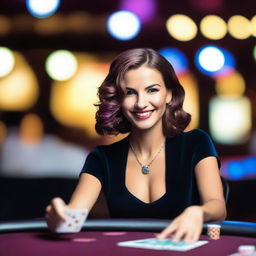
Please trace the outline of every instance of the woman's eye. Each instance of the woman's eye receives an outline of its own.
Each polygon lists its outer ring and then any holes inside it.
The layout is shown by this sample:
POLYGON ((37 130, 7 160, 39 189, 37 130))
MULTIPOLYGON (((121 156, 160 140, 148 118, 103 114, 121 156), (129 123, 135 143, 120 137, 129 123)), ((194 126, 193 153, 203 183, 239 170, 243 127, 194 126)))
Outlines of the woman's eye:
POLYGON ((156 92, 160 90, 156 88, 149 88, 148 91, 150 93, 156 92))
POLYGON ((134 91, 130 90, 127 90, 126 93, 126 95, 130 95, 134 94, 134 91))

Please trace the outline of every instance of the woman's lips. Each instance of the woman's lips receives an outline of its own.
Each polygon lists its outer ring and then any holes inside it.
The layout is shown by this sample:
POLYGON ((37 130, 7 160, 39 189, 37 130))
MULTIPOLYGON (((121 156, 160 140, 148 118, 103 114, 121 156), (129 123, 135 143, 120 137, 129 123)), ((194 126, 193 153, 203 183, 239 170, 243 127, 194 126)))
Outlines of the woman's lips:
POLYGON ((134 114, 136 118, 142 120, 150 118, 154 110, 150 110, 150 111, 137 112, 133 112, 133 116, 134 114))

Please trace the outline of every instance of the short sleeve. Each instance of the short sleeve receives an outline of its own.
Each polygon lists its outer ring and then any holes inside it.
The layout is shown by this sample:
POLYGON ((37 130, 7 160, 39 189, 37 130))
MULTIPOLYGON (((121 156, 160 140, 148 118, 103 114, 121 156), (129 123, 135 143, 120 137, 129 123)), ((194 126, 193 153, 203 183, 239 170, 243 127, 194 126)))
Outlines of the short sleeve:
POLYGON ((197 128, 194 132, 192 140, 192 144, 193 142, 195 146, 195 150, 194 154, 193 161, 194 166, 201 160, 207 157, 212 156, 216 157, 218 164, 219 170, 221 165, 219 157, 214 144, 211 138, 207 133, 202 130, 198 129, 197 128))
POLYGON ((98 148, 99 147, 95 147, 88 155, 86 159, 80 174, 86 173, 90 174, 94 176, 103 184, 104 176, 104 170, 102 154, 98 148))

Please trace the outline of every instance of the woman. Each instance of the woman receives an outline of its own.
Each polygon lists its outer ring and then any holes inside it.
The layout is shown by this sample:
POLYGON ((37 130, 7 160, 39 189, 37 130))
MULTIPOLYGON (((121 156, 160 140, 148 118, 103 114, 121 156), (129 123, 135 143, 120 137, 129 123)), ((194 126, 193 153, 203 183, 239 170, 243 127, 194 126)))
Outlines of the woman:
POLYGON ((63 212, 65 208, 72 208, 91 209, 103 187, 111 217, 118 218, 165 218, 174 220, 157 237, 161 239, 170 236, 177 242, 183 238, 186 242, 194 242, 199 239, 204 221, 220 221, 226 218, 226 210, 219 170, 219 160, 212 141, 206 133, 198 129, 183 133, 190 121, 190 115, 182 109, 184 98, 184 91, 178 80, 172 67, 168 61, 152 49, 133 49, 121 53, 111 64, 109 73, 99 89, 99 108, 96 115, 96 129, 98 133, 103 135, 129 132, 129 136, 118 142, 106 146, 98 146, 89 154, 83 167, 78 185, 68 205, 59 198, 54 198, 46 210, 46 220, 50 226, 64 218, 63 212))

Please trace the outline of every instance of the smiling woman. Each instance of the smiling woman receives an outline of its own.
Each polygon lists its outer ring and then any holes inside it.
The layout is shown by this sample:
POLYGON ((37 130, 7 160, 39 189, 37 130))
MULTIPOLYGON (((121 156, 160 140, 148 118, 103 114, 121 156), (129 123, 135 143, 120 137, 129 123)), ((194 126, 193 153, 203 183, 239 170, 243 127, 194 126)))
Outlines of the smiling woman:
POLYGON ((190 121, 190 115, 183 110, 184 92, 170 63, 155 51, 151 49, 133 49, 122 53, 112 62, 109 73, 99 88, 98 94, 100 102, 96 105, 99 109, 96 114, 96 131, 103 135, 115 135, 119 133, 130 133, 126 138, 110 145, 96 146, 88 156, 82 169, 79 183, 68 205, 59 198, 55 198, 46 210, 46 219, 50 230, 56 230, 64 218, 66 220, 65 211, 78 208, 91 210, 102 188, 103 189, 111 217, 118 218, 144 218, 173 219, 172 223, 165 228, 157 237, 164 238, 171 235, 175 242, 183 239, 187 242, 198 241, 204 221, 216 221, 223 220, 226 215, 226 210, 219 170, 220 162, 210 136, 200 129, 184 132, 190 121))
POLYGON ((161 73, 157 70, 143 66, 139 68, 134 70, 130 70, 125 74, 123 83, 122 88, 124 91, 124 97, 122 103, 122 111, 124 115, 130 123, 132 129, 148 129, 153 126, 162 125, 162 117, 166 110, 166 106, 171 100, 171 91, 166 89, 161 73), (148 122, 139 122, 142 120, 148 120, 148 122))

